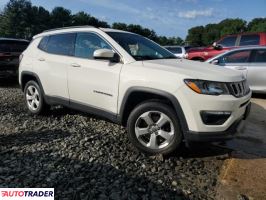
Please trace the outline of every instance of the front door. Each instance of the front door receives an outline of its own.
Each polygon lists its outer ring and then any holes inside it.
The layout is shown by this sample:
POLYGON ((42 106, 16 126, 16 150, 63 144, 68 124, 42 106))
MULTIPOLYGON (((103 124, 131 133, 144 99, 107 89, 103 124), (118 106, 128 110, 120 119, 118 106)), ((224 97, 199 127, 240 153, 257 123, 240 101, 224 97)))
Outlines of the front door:
POLYGON ((117 112, 117 105, 119 81, 119 77, 122 66, 122 63, 113 63, 108 60, 94 60, 93 55, 94 51, 98 49, 112 49, 111 45, 106 42, 102 37, 95 33, 81 32, 82 33, 77 33, 75 45, 75 49, 74 56, 71 63, 68 68, 68 84, 70 99, 70 104, 75 105, 82 105, 98 109, 116 114, 117 112))

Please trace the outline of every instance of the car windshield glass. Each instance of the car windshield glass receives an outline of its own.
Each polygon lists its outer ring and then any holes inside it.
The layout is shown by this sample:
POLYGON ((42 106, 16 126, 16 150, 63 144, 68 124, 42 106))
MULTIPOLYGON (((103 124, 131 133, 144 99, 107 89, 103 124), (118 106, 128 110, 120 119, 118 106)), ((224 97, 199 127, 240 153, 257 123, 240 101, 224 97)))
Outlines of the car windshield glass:
POLYGON ((108 32, 106 33, 110 36, 126 50, 134 59, 139 60, 146 60, 165 59, 178 59, 175 56, 157 44, 139 35, 135 34, 120 32, 108 32))

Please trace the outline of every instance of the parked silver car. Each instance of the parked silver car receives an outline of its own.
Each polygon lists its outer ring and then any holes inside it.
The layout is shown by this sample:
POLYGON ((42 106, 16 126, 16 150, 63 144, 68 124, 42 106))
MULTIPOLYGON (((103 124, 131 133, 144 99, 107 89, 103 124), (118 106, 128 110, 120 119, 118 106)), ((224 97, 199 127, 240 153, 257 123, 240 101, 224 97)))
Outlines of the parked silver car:
POLYGON ((264 47, 252 47, 240 48, 228 51, 224 53, 210 59, 206 61, 206 62, 222 66, 236 70, 242 70, 244 75, 246 76, 249 84, 252 91, 256 93, 266 93, 266 46, 264 47))
POLYGON ((185 58, 186 56, 186 54, 187 50, 191 47, 189 46, 164 46, 164 48, 165 48, 171 52, 176 56, 180 58, 185 58))

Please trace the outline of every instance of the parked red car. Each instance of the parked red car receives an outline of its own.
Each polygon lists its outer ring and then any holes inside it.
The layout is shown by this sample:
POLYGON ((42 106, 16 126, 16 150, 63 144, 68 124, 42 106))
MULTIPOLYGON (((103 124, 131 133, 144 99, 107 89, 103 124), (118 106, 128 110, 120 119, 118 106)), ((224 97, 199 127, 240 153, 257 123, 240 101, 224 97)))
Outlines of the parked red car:
POLYGON ((186 57, 191 60, 205 61, 206 60, 219 54, 232 49, 245 46, 254 46, 252 45, 261 46, 266 46, 266 32, 262 32, 264 33, 245 33, 230 35, 223 36, 221 39, 216 42, 214 42, 212 46, 207 47, 203 48, 193 48, 188 51, 186 57))

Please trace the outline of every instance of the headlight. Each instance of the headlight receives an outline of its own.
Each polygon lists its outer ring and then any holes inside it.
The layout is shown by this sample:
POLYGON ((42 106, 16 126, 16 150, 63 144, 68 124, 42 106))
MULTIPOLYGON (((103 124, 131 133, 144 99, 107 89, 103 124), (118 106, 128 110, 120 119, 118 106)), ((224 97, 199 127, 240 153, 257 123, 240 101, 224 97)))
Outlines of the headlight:
POLYGON ((212 81, 200 80, 189 79, 185 79, 184 81, 189 88, 196 92, 200 94, 214 95, 229 94, 230 94, 228 89, 226 83, 212 81))

